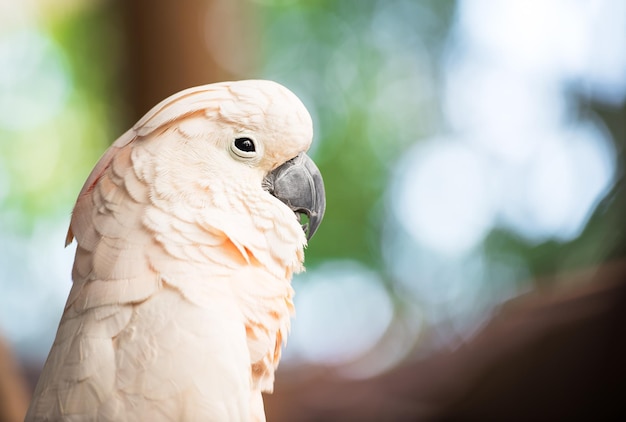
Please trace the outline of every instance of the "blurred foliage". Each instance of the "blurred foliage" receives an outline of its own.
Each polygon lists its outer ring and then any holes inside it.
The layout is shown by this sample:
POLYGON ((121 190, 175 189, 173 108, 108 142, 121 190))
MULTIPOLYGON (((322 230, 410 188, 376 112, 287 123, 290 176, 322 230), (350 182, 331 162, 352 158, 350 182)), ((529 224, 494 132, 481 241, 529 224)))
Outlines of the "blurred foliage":
POLYGON ((547 280, 554 281, 554 278, 548 279, 541 277, 590 267, 608 261, 623 258, 626 254, 626 224, 623 217, 626 209, 626 190, 624 186, 624 170, 626 163, 624 152, 626 145, 626 104, 610 110, 603 104, 590 102, 582 96, 575 97, 574 103, 588 114, 597 115, 606 126, 614 142, 618 167, 616 183, 596 207, 581 234, 571 241, 563 242, 552 240, 536 244, 527 241, 511 231, 496 229, 491 232, 485 241, 485 249, 489 255, 496 255, 504 251, 521 257, 533 277, 525 282, 535 281, 541 283, 547 280))
MULTIPOLYGON (((17 31, 3 34, 6 43, 23 52, 13 60, 2 64, 10 79, 6 94, 51 108, 53 113, 44 120, 31 113, 32 124, 15 128, 0 125, 0 163, 7 174, 2 174, 9 182, 9 189, 1 207, 5 228, 28 233, 37 222, 47 218, 58 218, 65 215, 68 222, 72 203, 84 180, 98 158, 119 131, 115 123, 120 118, 116 115, 116 81, 120 60, 117 50, 118 41, 113 18, 106 8, 83 8, 68 15, 49 21, 40 22, 38 26, 27 26, 17 31), (56 84, 62 85, 63 92, 57 94, 59 104, 47 104, 56 93, 46 90, 56 84), (28 56, 39 52, 37 42, 43 43, 47 57, 42 58, 28 56), (49 85, 43 84, 42 89, 34 90, 40 80, 51 79, 49 85), (51 74, 50 61, 56 66, 51 74), (17 42, 10 37, 18 37, 17 42)), ((30 116, 17 115, 24 119, 30 116)))

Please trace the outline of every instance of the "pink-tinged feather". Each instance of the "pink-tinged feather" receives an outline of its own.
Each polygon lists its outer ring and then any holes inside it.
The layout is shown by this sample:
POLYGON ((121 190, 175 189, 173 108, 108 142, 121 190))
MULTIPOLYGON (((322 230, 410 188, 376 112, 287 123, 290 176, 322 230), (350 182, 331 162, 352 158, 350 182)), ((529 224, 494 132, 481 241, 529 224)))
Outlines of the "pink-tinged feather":
MULTIPOLYGON (((119 149, 120 149, 127 145, 135 139, 135 132, 131 129, 126 132, 119 138, 108 148, 92 170, 80 191, 78 197, 78 201, 84 196, 91 191, 102 176, 111 163, 119 149)), ((69 245, 74 240, 74 235, 72 227, 70 225, 66 238, 65 246, 69 245)), ((75 209, 73 215, 77 210, 75 209)))

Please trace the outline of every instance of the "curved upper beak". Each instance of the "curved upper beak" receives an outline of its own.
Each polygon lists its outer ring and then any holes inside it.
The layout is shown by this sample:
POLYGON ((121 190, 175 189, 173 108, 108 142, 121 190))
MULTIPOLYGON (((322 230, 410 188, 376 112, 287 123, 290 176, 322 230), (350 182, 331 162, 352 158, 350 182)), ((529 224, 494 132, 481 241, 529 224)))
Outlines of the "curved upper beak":
POLYGON ((297 214, 308 240, 312 237, 322 221, 326 206, 324 184, 320 171, 312 160, 304 152, 280 166, 266 176, 264 184, 269 192, 288 206, 297 214), (301 215, 306 215, 308 222, 302 222, 301 215))

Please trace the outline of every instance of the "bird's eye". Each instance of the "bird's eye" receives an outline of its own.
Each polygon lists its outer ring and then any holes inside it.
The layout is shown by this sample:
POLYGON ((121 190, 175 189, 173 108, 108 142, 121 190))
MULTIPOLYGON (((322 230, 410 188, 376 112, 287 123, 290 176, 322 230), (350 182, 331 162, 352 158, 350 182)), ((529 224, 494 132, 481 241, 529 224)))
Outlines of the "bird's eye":
POLYGON ((251 138, 247 137, 239 137, 234 140, 231 145, 231 152, 237 157, 247 159, 253 158, 257 155, 256 150, 255 142, 251 138))
POLYGON ((234 144, 236 148, 243 152, 255 152, 255 147, 254 143, 251 139, 246 137, 241 137, 243 138, 238 138, 236 139, 234 144))

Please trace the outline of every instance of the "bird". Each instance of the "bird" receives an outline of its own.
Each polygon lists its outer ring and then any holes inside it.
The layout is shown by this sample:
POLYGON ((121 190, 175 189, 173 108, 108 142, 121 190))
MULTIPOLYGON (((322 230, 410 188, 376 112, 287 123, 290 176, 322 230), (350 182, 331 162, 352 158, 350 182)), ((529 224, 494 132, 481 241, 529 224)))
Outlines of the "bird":
POLYGON ((265 421, 262 392, 272 392, 275 374, 294 310, 291 276, 304 270, 304 250, 321 223, 326 206, 323 176, 307 153, 313 138, 312 118, 301 100, 282 84, 265 80, 243 80, 202 85, 184 90, 161 101, 107 149, 83 184, 72 213, 65 246, 75 239, 77 244, 72 272, 72 284, 52 346, 35 389, 25 421, 265 421))

